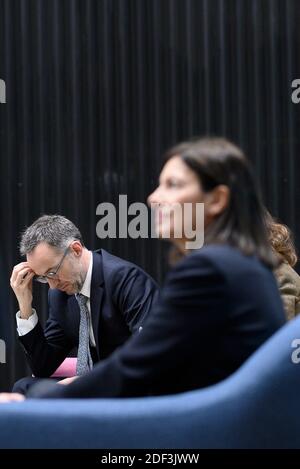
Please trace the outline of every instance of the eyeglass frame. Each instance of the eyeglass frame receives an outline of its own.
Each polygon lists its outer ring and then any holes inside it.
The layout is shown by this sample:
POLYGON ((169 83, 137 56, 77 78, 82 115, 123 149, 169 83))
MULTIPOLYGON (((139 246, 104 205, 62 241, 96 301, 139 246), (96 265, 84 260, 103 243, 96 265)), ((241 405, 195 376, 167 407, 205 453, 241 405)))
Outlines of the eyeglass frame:
POLYGON ((62 264, 70 248, 70 244, 65 250, 62 258, 55 270, 51 271, 44 275, 38 275, 34 277, 35 281, 45 284, 48 283, 48 280, 55 280, 57 279, 56 275, 62 264))

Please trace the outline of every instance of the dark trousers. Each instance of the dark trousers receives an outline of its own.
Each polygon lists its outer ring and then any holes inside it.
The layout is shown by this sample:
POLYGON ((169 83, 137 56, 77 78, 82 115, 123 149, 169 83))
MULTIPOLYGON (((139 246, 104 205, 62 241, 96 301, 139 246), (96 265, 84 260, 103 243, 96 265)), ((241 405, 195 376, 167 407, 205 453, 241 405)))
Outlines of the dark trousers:
MULTIPOLYGON (((22 395, 27 395, 27 393, 32 386, 40 382, 45 380, 44 378, 27 377, 23 378, 22 378, 14 383, 14 385, 12 389, 12 392, 17 393, 24 394, 22 395)), ((51 378, 51 380, 54 383, 60 380, 61 379, 51 378)))

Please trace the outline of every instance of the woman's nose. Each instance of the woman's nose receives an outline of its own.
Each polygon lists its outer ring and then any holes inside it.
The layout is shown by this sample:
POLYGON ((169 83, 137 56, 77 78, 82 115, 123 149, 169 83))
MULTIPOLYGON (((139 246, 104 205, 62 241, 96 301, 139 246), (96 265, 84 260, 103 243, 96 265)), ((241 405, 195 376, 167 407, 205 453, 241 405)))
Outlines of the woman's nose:
POLYGON ((148 201, 148 205, 160 203, 160 194, 159 187, 158 187, 148 196, 147 203, 148 201))

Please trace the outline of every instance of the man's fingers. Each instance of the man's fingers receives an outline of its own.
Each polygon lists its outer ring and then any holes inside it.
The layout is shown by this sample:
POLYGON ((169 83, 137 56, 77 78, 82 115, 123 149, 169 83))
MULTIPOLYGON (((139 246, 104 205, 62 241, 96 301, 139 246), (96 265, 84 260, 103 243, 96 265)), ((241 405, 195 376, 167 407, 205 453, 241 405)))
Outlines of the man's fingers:
POLYGON ((0 393, 0 403, 6 403, 11 402, 24 401, 25 399, 24 395, 17 393, 0 393))
POLYGON ((15 281, 16 277, 17 277, 18 273, 25 269, 30 269, 27 262, 24 262, 17 264, 13 269, 10 281, 12 282, 15 281))
POLYGON ((10 282, 12 286, 16 286, 20 284, 24 277, 29 271, 29 267, 23 267, 22 269, 18 269, 20 270, 14 272, 11 278, 10 282))
POLYGON ((23 287, 27 287, 31 282, 33 277, 34 277, 35 273, 32 271, 31 271, 21 280, 21 284, 23 287))
POLYGON ((62 380, 58 381, 57 385, 58 384, 65 385, 69 385, 71 383, 76 379, 78 378, 78 376, 74 376, 72 377, 66 378, 62 380))
POLYGON ((14 266, 12 273, 17 273, 24 268, 27 267, 29 268, 29 266, 27 262, 22 262, 14 266))
POLYGON ((23 269, 17 272, 15 276, 11 278, 11 285, 17 287, 21 285, 22 283, 22 286, 26 286, 30 280, 34 275, 34 273, 31 269, 30 267, 23 267, 23 269))

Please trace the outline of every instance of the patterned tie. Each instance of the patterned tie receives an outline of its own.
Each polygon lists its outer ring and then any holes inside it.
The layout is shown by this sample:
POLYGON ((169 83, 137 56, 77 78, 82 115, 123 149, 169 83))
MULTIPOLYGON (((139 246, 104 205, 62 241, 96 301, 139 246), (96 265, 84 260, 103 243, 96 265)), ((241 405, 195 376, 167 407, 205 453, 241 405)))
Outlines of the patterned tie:
POLYGON ((89 312, 87 306, 87 302, 88 298, 81 294, 75 294, 76 298, 80 308, 80 315, 79 338, 79 342, 77 360, 77 364, 76 369, 77 375, 82 375, 90 371, 93 367, 93 362, 91 356, 89 344, 90 330, 90 317, 89 312))

